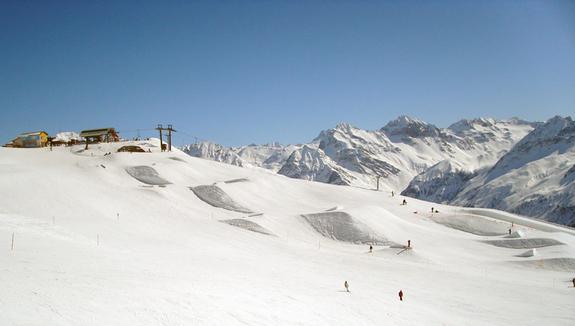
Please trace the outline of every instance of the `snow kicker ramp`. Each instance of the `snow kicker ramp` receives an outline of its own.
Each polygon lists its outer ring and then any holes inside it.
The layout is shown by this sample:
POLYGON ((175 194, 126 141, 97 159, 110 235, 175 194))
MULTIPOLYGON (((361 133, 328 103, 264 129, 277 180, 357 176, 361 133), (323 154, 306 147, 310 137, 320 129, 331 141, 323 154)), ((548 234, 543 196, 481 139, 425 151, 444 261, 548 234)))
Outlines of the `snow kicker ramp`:
POLYGON ((391 245, 392 243, 385 238, 377 235, 370 231, 368 226, 354 219, 352 216, 345 212, 335 211, 325 212, 300 215, 319 233, 325 237, 340 241, 362 244, 391 245))
POLYGON ((521 239, 497 240, 486 240, 481 242, 493 245, 499 247, 509 248, 516 249, 529 249, 545 247, 559 245, 565 244, 554 239, 539 238, 525 239, 519 238, 521 239))
POLYGON ((171 183, 170 182, 160 177, 158 172, 154 168, 147 166, 132 166, 134 167, 129 167, 125 169, 127 173, 131 175, 134 178, 143 183, 150 185, 154 185, 163 186, 171 183))
POLYGON ((498 222, 484 218, 479 216, 467 215, 455 216, 451 215, 447 216, 443 215, 433 215, 431 220, 439 224, 465 232, 481 236, 495 236, 507 234, 508 230, 508 223, 498 222))
POLYGON ((201 186, 191 187, 190 188, 198 198, 212 206, 229 210, 242 213, 253 213, 252 211, 234 202, 232 198, 227 195, 222 189, 217 186, 213 185, 199 185, 201 186))
POLYGON ((267 229, 254 222, 248 220, 242 219, 230 219, 228 220, 223 220, 219 221, 236 227, 237 227, 250 231, 259 233, 267 235, 275 235, 267 229))

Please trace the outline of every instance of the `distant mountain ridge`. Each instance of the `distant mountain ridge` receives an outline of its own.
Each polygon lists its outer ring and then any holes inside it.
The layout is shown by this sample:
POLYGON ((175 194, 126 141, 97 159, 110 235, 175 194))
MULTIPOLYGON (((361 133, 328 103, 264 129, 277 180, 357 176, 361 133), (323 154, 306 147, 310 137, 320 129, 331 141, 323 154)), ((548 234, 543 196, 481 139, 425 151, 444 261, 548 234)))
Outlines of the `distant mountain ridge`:
POLYGON ((364 130, 345 123, 338 124, 335 128, 321 131, 317 137, 308 144, 283 146, 277 143, 266 145, 253 145, 229 148, 216 144, 205 142, 183 146, 183 151, 193 156, 240 166, 256 166, 272 170, 286 176, 321 182, 370 188, 375 187, 377 176, 382 176, 382 188, 399 191, 406 187, 414 177, 440 161, 447 160, 458 166, 466 166, 472 170, 492 165, 518 141, 534 128, 536 124, 514 118, 509 120, 480 119, 462 120, 447 128, 440 128, 417 119, 402 115, 378 130, 372 131, 364 130))
POLYGON ((493 166, 471 173, 465 173, 460 169, 445 165, 438 165, 415 177, 402 194, 438 202, 466 206, 474 206, 501 209, 519 214, 543 219, 558 223, 575 226, 575 122, 569 117, 557 116, 540 125, 517 143, 511 150, 500 158, 493 166))
POLYGON ((575 128, 570 117, 554 117, 545 123, 524 121, 518 118, 499 120, 488 118, 464 119, 456 122, 446 128, 440 128, 415 118, 400 116, 379 129, 371 131, 361 129, 346 123, 342 123, 331 129, 321 131, 317 137, 307 144, 285 146, 278 144, 244 146, 235 148, 228 148, 212 143, 199 143, 186 146, 182 149, 190 155, 241 166, 255 166, 265 168, 289 177, 340 185, 347 185, 375 189, 376 177, 380 176, 380 189, 399 192, 405 195, 432 201, 468 206, 495 208, 565 224, 575 224, 575 190, 575 158, 573 154, 573 136, 575 128))

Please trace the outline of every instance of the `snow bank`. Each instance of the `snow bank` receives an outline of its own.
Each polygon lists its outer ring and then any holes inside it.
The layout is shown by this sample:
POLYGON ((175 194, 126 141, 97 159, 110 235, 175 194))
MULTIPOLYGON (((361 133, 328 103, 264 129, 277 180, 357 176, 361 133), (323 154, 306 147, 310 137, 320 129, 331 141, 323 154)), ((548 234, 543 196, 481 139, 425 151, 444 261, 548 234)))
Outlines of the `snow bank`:
POLYGON ((528 249, 545 247, 559 245, 563 245, 563 243, 554 239, 538 238, 533 238, 531 239, 521 239, 499 240, 486 240, 482 242, 493 245, 499 247, 518 249, 528 249))
POLYGON ((252 211, 238 204, 230 197, 220 188, 214 185, 200 185, 202 186, 190 187, 190 188, 194 193, 199 198, 205 202, 215 207, 221 208, 242 213, 253 213, 252 211))
POLYGON ((534 248, 515 256, 518 257, 532 257, 536 255, 537 255, 537 250, 538 249, 534 248))
POLYGON ((390 245, 390 243, 387 239, 371 232, 368 226, 354 219, 352 216, 345 212, 334 211, 332 212, 326 212, 311 214, 305 214, 301 216, 319 233, 325 237, 340 241, 362 244, 390 245))
POLYGON ((545 269, 557 271, 571 272, 575 272, 575 258, 567 258, 561 257, 563 258, 554 258, 533 260, 514 262, 514 263, 529 267, 545 269))
POLYGON ((505 237, 506 238, 523 238, 525 235, 523 231, 521 230, 517 230, 515 231, 514 231, 510 234, 505 237))
POLYGON ((462 231, 482 236, 493 236, 502 235, 508 232, 507 225, 501 222, 498 222, 478 216, 468 215, 451 216, 439 215, 432 215, 431 220, 439 224, 462 231))
POLYGON ((150 185, 155 185, 162 186, 172 183, 168 181, 159 176, 159 174, 154 168, 147 166, 132 166, 134 167, 129 167, 125 169, 127 173, 131 175, 134 178, 143 183, 150 185))
POLYGON ((254 222, 248 220, 242 219, 231 219, 227 220, 221 220, 220 222, 228 224, 237 227, 250 231, 259 233, 267 235, 274 235, 274 234, 265 228, 254 222))
POLYGON ((242 182, 246 182, 250 181, 246 178, 236 178, 238 179, 227 180, 223 182, 226 184, 237 183, 242 182))

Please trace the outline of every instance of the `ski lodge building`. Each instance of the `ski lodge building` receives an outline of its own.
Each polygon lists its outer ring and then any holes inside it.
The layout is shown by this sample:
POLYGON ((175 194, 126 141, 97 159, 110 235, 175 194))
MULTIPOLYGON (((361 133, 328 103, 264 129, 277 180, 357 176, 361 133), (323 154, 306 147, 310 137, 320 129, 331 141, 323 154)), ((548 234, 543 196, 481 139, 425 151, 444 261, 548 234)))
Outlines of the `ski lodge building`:
POLYGON ((38 131, 34 132, 29 132, 20 134, 19 136, 11 141, 11 143, 5 145, 6 147, 27 148, 33 148, 46 147, 48 144, 48 133, 44 131, 38 131))
POLYGON ((89 143, 110 142, 119 142, 119 137, 117 133, 114 128, 103 128, 101 129, 97 129, 85 130, 81 131, 80 136, 84 138, 86 143, 86 149, 89 143))

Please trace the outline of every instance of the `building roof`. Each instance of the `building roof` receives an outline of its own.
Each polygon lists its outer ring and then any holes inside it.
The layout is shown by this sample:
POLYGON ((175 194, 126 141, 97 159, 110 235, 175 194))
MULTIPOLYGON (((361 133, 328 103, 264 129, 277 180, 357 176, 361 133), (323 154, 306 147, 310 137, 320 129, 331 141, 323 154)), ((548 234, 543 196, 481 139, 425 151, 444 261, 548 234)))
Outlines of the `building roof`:
POLYGON ((38 135, 42 133, 48 134, 46 133, 48 132, 42 131, 36 131, 34 132, 29 132, 21 133, 20 136, 29 136, 38 135))
POLYGON ((111 132, 115 133, 115 132, 114 128, 103 128, 101 129, 97 129, 85 130, 81 131, 80 136, 83 137, 91 137, 102 136, 107 134, 111 132))

